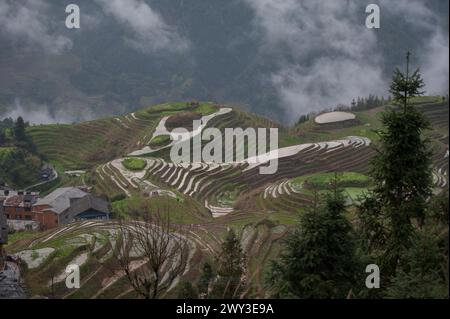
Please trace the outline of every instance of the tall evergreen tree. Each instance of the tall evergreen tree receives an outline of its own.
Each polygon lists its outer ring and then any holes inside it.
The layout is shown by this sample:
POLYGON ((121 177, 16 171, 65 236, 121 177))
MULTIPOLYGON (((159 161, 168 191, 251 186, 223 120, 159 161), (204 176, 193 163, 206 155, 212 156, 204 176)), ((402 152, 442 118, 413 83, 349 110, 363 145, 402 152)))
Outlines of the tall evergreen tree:
POLYGON ((429 128, 429 124, 423 114, 415 109, 410 103, 411 98, 422 94, 421 89, 424 84, 418 69, 410 77, 409 73, 409 64, 410 54, 407 53, 407 68, 406 75, 397 69, 394 75, 391 92, 396 102, 402 104, 401 108, 390 108, 383 113, 382 118, 383 130, 379 132, 380 141, 377 153, 372 162, 371 175, 375 183, 374 194, 382 209, 382 213, 388 222, 388 234, 383 261, 385 268, 391 273, 395 273, 401 253, 410 247, 410 242, 413 230, 411 219, 416 218, 422 225, 425 217, 425 203, 431 192, 432 181, 431 166, 431 153, 427 145, 427 140, 423 138, 423 132, 429 128))
POLYGON ((266 281, 276 297, 317 298, 345 298, 356 284, 356 280, 358 272, 358 263, 356 259, 355 246, 351 225, 345 217, 345 202, 342 194, 338 191, 327 196, 325 204, 320 204, 302 215, 299 224, 287 238, 284 242, 284 248, 279 259, 272 262, 266 281))
POLYGON ((203 265, 201 274, 197 285, 199 294, 203 297, 207 297, 208 295, 210 285, 212 280, 214 276, 213 270, 211 266, 207 261, 203 265))
POLYGON ((0 128, 0 146, 3 146, 6 142, 7 141, 6 134, 4 129, 0 128))
POLYGON ((26 139, 25 127, 25 123, 22 117, 20 115, 17 119, 16 123, 15 121, 14 131, 14 135, 17 141, 20 142, 25 141, 26 139))
POLYGON ((240 242, 233 229, 230 229, 227 234, 225 240, 222 244, 222 249, 220 254, 217 259, 217 277, 213 287, 213 292, 212 294, 214 298, 224 298, 229 299, 238 298, 243 287, 243 277, 245 269, 245 257, 241 247, 240 242))
POLYGON ((440 251, 437 238, 431 232, 422 230, 413 237, 411 246, 405 253, 403 257, 404 263, 387 290, 387 297, 399 299, 408 299, 413 298, 417 299, 430 298, 437 298, 448 299, 448 258, 440 251))
POLYGON ((409 73, 409 66, 411 53, 407 51, 406 60, 406 74, 402 73, 397 67, 394 73, 393 81, 390 87, 390 92, 393 96, 394 100, 395 101, 403 105, 403 111, 406 113, 408 110, 409 103, 411 98, 422 95, 426 92, 420 90, 425 86, 425 85, 418 68, 411 76, 409 73))

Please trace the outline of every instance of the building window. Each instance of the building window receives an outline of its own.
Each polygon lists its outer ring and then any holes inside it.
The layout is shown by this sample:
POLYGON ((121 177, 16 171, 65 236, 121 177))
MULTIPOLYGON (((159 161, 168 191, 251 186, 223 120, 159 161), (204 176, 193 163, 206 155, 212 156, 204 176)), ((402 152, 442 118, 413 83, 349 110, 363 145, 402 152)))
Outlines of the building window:
POLYGON ((30 215, 26 215, 25 218, 25 220, 32 220, 31 216, 30 215))

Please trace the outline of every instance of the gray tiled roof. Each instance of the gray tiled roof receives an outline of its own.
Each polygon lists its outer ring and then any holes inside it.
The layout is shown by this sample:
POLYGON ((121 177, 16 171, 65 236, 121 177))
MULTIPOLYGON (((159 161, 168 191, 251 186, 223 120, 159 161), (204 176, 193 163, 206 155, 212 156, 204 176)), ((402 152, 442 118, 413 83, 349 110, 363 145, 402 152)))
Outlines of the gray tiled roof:
POLYGON ((72 201, 72 205, 68 210, 64 212, 63 216, 69 220, 74 219, 79 214, 91 209, 104 213, 108 215, 109 213, 108 202, 100 198, 94 196, 90 194, 82 198, 72 201))
POLYGON ((35 205, 48 205, 52 207, 52 210, 58 214, 60 214, 70 208, 71 204, 71 199, 79 199, 84 197, 89 194, 77 188, 73 187, 67 187, 65 188, 60 188, 43 198, 38 201, 35 205))

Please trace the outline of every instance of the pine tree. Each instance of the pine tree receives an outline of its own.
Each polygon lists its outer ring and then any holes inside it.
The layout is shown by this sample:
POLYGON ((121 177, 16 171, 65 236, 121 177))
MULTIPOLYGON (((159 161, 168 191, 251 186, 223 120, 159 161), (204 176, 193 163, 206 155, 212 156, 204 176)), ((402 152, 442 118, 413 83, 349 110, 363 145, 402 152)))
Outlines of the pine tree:
POLYGON ((285 240, 283 250, 279 259, 273 261, 267 278, 267 283, 275 297, 318 298, 345 298, 356 284, 356 279, 358 272, 358 264, 355 252, 355 244, 351 225, 344 216, 345 208, 345 202, 341 192, 337 191, 327 197, 325 204, 314 205, 315 207, 301 216, 299 224, 285 240))
POLYGON ((213 298, 222 298, 229 299, 238 298, 243 287, 243 278, 245 267, 245 257, 241 247, 240 242, 233 229, 230 229, 227 234, 225 240, 222 244, 222 249, 220 254, 217 259, 217 277, 213 287, 213 298))
POLYGON ((429 298, 439 298, 448 299, 448 286, 446 280, 446 273, 448 277, 448 260, 440 250, 436 237, 426 231, 421 231, 414 236, 413 243, 403 256, 404 261, 403 265, 391 283, 387 290, 387 297, 399 299, 407 299, 414 298, 418 299, 429 298))
POLYGON ((388 235, 386 232, 381 204, 373 193, 369 192, 360 196, 357 200, 361 203, 358 206, 358 214, 359 220, 358 227, 358 231, 360 242, 360 246, 366 254, 370 254, 382 250, 385 246, 388 235))
POLYGON ((16 139, 18 142, 22 142, 25 141, 26 137, 25 128, 25 123, 22 117, 20 115, 17 119, 17 120, 14 127, 14 135, 16 139))
POLYGON ((449 191, 448 187, 440 193, 436 195, 431 199, 429 207, 429 212, 427 215, 433 218, 436 223, 444 225, 448 231, 449 221, 449 191))
POLYGON ((6 137, 5 130, 1 128, 0 129, 0 146, 2 146, 6 143, 7 139, 6 137))
POLYGON ((409 66, 411 53, 407 51, 406 60, 406 75, 397 68, 394 73, 393 81, 390 87, 390 92, 393 96, 394 100, 395 101, 403 105, 403 110, 406 114, 408 108, 411 98, 422 95, 426 92, 420 90, 425 86, 425 85, 418 68, 410 77, 409 70, 409 66))
POLYGON ((374 194, 382 209, 382 213, 388 222, 388 234, 383 261, 385 268, 394 275, 401 253, 410 247, 410 241, 413 231, 411 219, 416 218, 421 226, 424 222, 426 201, 431 193, 432 180, 431 167, 431 153, 427 146, 427 140, 423 138, 423 132, 429 128, 429 124, 423 114, 415 109, 409 102, 412 97, 422 94, 420 90, 423 84, 419 71, 415 71, 413 76, 409 76, 409 58, 411 54, 407 53, 407 71, 405 75, 397 69, 395 73, 391 87, 391 91, 396 102, 402 102, 402 109, 391 108, 383 113, 382 118, 383 130, 379 132, 380 141, 377 153, 372 162, 371 175, 375 183, 374 194))
POLYGON ((209 287, 214 276, 213 270, 211 266, 207 261, 203 265, 201 274, 197 285, 199 294, 206 297, 208 296, 209 287))

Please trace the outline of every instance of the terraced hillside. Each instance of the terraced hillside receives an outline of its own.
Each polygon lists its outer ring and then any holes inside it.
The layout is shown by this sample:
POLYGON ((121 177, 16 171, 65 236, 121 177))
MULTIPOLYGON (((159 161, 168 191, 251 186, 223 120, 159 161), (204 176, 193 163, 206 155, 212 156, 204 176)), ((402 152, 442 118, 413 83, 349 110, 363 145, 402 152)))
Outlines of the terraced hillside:
MULTIPOLYGON (((385 107, 355 113, 355 119, 346 123, 316 124, 313 119, 298 126, 288 128, 268 119, 252 115, 236 108, 205 103, 177 103, 157 105, 125 116, 72 125, 36 126, 29 130, 39 150, 59 169, 88 169, 81 176, 73 179, 63 178, 60 183, 82 183, 93 188, 94 192, 108 196, 112 200, 113 216, 129 216, 146 202, 151 211, 167 211, 173 221, 188 231, 192 254, 187 271, 180 280, 195 280, 202 263, 215 257, 228 227, 234 228, 240 236, 242 246, 247 255, 248 273, 244 295, 251 297, 264 297, 262 280, 267 261, 279 253, 280 240, 317 194, 329 192, 331 180, 337 176, 347 198, 347 205, 354 205, 358 200, 358 196, 371 187, 371 181, 367 176, 370 160, 374 155, 377 142, 376 130, 380 128, 380 113, 385 107), (172 135, 174 127, 183 127, 187 130, 181 137, 189 141, 200 133, 190 122, 202 119, 202 128, 215 127, 222 132, 227 128, 279 128, 279 150, 260 154, 259 162, 252 161, 244 144, 243 159, 225 163, 200 162, 172 163, 169 156, 170 147, 174 142, 172 135), (268 165, 270 160, 278 160, 278 170, 273 174, 261 175, 260 168, 268 165)), ((121 239, 114 235, 116 224, 112 221, 74 224, 49 232, 16 241, 9 249, 23 255, 29 269, 25 275, 29 282, 37 282, 29 288, 34 295, 49 295, 50 265, 55 265, 59 272, 64 263, 74 260, 82 264, 83 289, 74 292, 68 291, 62 283, 62 273, 55 292, 58 297, 71 298, 124 298, 136 296, 120 274, 107 272, 108 257, 121 239)), ((418 102, 418 106, 430 120, 433 129, 427 133, 434 156, 434 178, 437 192, 448 185, 448 103, 431 99, 418 102)), ((222 154, 234 151, 233 142, 222 140, 222 154)), ((175 287, 164 294, 166 298, 175 295, 175 287)))
MULTIPOLYGON (((21 258, 22 273, 27 283, 27 291, 30 296, 39 297, 45 296, 55 298, 133 298, 138 297, 127 281, 123 272, 116 270, 115 261, 113 254, 121 247, 132 246, 131 239, 122 238, 118 229, 118 225, 113 222, 84 222, 70 225, 32 237, 20 239, 7 247, 9 252, 21 258), (69 290, 64 283, 66 278, 65 268, 67 264, 77 264, 80 268, 81 285, 82 289, 69 290)), ((278 242, 287 230, 285 226, 277 226, 267 220, 236 228, 239 232, 243 249, 249 257, 246 261, 249 269, 248 279, 243 294, 250 297, 264 297, 262 282, 263 266, 266 259, 276 255, 278 242)), ((186 229, 185 235, 188 239, 189 255, 182 277, 176 279, 174 284, 162 293, 163 298, 176 297, 177 285, 181 280, 188 280, 195 281, 198 277, 201 266, 206 260, 210 260, 218 253, 222 237, 226 230, 226 225, 220 224, 195 225, 186 229)), ((138 270, 143 265, 140 254, 135 252, 132 271, 138 270)))
POLYGON ((122 116, 97 120, 71 125, 46 125, 32 126, 28 130, 40 154, 64 169, 83 169, 90 168, 99 163, 103 163, 137 149, 149 143, 149 139, 161 117, 184 111, 189 111, 204 114, 212 113, 216 107, 211 103, 207 103, 191 105, 188 103, 160 104, 122 116))
MULTIPOLYGON (((311 121, 293 129, 285 128, 264 118, 251 117, 248 113, 232 109, 222 108, 209 117, 205 127, 216 127, 222 131, 227 127, 259 127, 263 125, 280 128, 280 148, 278 152, 278 171, 274 174, 263 175, 259 173, 260 166, 266 166, 269 156, 264 164, 253 164, 248 161, 245 147, 243 156, 245 160, 227 163, 190 163, 176 164, 171 162, 168 154, 171 143, 155 149, 147 147, 130 154, 148 162, 146 168, 140 172, 130 172, 122 164, 123 159, 117 159, 97 167, 96 174, 100 192, 107 194, 123 194, 131 196, 147 193, 152 190, 169 194, 173 197, 189 198, 210 211, 212 216, 219 217, 235 212, 268 211, 295 212, 311 200, 311 197, 304 193, 299 194, 290 187, 292 179, 317 173, 330 172, 348 172, 367 173, 370 160, 374 154, 374 147, 372 139, 376 141, 376 131, 379 127, 379 114, 383 108, 356 113, 356 120, 348 125, 320 125, 311 121), (334 140, 325 140, 351 133, 360 133, 360 136, 347 136, 334 140), (321 142, 297 144, 299 140, 322 140, 321 142), (268 200, 268 194, 273 194, 272 199, 268 200)), ((448 179, 448 143, 443 135, 445 131, 445 122, 439 112, 448 113, 448 104, 430 103, 419 106, 437 128, 429 133, 435 152, 435 182, 437 187, 445 187, 448 179)), ((169 117, 160 121, 152 139, 163 134, 171 134, 164 126, 169 117)), ((235 144, 223 139, 223 154, 233 152, 235 144)), ((189 134, 186 139, 193 138, 189 134)))
MULTIPOLYGON (((147 196, 152 193, 195 202, 194 207, 201 207, 216 217, 242 211, 273 210, 272 204, 266 205, 268 193, 287 196, 287 202, 277 206, 280 211, 296 211, 310 200, 305 194, 297 195, 290 187, 290 180, 297 177, 324 172, 353 172, 366 173, 377 142, 376 130, 380 128, 380 113, 384 107, 356 113, 352 121, 321 124, 315 122, 313 118, 299 126, 288 128, 266 118, 253 115, 238 109, 206 103, 193 102, 156 105, 125 116, 72 125, 56 125, 31 127, 30 132, 40 152, 48 157, 58 167, 66 169, 89 168, 82 183, 94 185, 95 191, 111 198, 138 196, 147 196), (169 154, 174 141, 172 130, 177 127, 184 127, 187 131, 182 138, 189 141, 202 132, 197 128, 193 128, 192 120, 202 120, 200 129, 212 127, 219 129, 223 133, 226 128, 279 128, 278 170, 275 174, 261 175, 258 170, 267 163, 258 165, 249 163, 246 143, 241 153, 235 154, 236 161, 231 163, 202 163, 176 164, 171 162, 169 154), (123 162, 127 154, 132 157, 139 157, 145 166, 140 171, 126 168, 123 162), (244 160, 236 160, 241 155, 244 160)), ((448 184, 448 122, 445 117, 448 113, 448 103, 429 97, 416 100, 418 106, 430 120, 433 130, 428 133, 434 153, 434 177, 436 186, 442 188, 448 184)), ((222 154, 232 153, 235 149, 235 143, 222 139, 222 154)), ((73 182, 66 179, 63 184, 73 182)))

